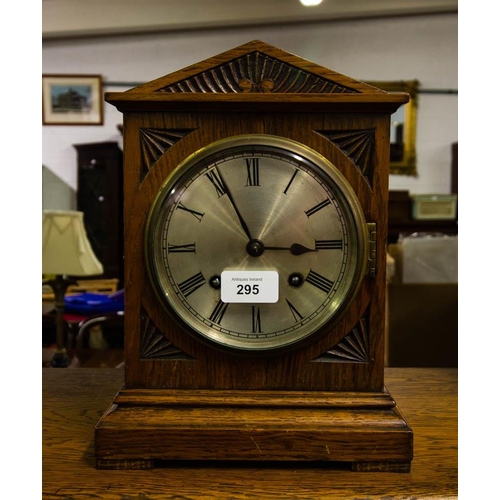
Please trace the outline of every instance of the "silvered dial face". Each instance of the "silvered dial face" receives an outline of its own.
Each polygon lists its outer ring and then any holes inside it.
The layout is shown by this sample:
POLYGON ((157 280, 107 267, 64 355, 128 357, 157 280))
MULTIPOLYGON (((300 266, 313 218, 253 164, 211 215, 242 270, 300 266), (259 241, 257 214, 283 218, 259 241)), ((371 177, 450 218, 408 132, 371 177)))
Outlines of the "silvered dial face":
POLYGON ((340 317, 355 294, 364 275, 367 258, 366 227, 361 209, 348 183, 333 165, 323 157, 296 142, 272 136, 249 135, 216 142, 191 156, 176 169, 161 189, 149 215, 145 240, 148 271, 158 296, 167 309, 177 315, 191 331, 218 345, 244 351, 273 351, 305 340, 325 324, 340 317), (272 283, 261 278, 263 270, 276 279, 272 283), (264 300, 265 292, 273 295, 272 302, 264 300), (225 302, 221 298, 221 291, 225 291, 225 302))

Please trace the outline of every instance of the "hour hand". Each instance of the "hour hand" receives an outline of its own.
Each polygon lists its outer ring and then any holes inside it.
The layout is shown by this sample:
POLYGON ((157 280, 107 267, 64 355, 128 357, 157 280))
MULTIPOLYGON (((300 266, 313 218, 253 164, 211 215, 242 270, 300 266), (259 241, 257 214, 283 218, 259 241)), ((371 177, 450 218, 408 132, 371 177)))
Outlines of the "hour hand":
POLYGON ((293 255, 301 255, 305 253, 310 252, 317 251, 316 249, 312 249, 304 246, 298 243, 294 243, 288 247, 278 247, 266 246, 265 249, 268 250, 289 250, 292 254, 293 255))

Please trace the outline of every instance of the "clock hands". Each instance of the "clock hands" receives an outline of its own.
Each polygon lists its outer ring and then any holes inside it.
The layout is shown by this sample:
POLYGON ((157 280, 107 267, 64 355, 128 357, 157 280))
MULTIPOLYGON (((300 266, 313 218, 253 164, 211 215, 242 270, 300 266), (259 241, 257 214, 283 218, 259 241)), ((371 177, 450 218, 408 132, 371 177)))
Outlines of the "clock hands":
POLYGON ((214 185, 220 195, 226 194, 238 218, 240 224, 242 228, 249 240, 246 247, 248 254, 255 257, 262 255, 265 250, 283 250, 290 251, 292 255, 298 256, 308 252, 313 252, 318 250, 316 248, 312 249, 298 243, 294 243, 287 247, 267 246, 266 247, 262 241, 253 238, 248 227, 239 210, 231 192, 217 168, 215 166, 213 174, 207 176, 214 185))

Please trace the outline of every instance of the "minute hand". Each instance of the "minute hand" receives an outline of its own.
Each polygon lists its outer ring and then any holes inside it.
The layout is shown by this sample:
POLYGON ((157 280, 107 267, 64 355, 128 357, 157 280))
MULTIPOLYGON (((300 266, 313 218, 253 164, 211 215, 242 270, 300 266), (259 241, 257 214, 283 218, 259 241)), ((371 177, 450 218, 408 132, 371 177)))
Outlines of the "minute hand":
POLYGON ((230 202, 234 209, 239 220, 240 224, 243 229, 249 240, 252 240, 252 237, 248 227, 239 211, 232 195, 227 185, 220 174, 219 172, 219 175, 223 185, 225 194, 227 194, 227 196, 230 202))
POLYGON ((279 247, 265 246, 266 251, 267 250, 286 250, 290 251, 293 255, 301 255, 308 252, 313 252, 318 250, 314 249, 308 248, 298 243, 294 243, 289 247, 279 247))

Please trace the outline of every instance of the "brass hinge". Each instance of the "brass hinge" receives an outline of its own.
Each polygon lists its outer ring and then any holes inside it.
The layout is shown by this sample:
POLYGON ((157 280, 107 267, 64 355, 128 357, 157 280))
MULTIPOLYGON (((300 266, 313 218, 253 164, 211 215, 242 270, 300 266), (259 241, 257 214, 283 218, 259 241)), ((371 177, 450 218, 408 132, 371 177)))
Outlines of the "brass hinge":
POLYGON ((377 237, 376 223, 367 223, 367 227, 369 236, 369 241, 368 267, 367 272, 368 276, 372 277, 376 277, 376 261, 377 253, 376 246, 377 240, 376 235, 377 237))

